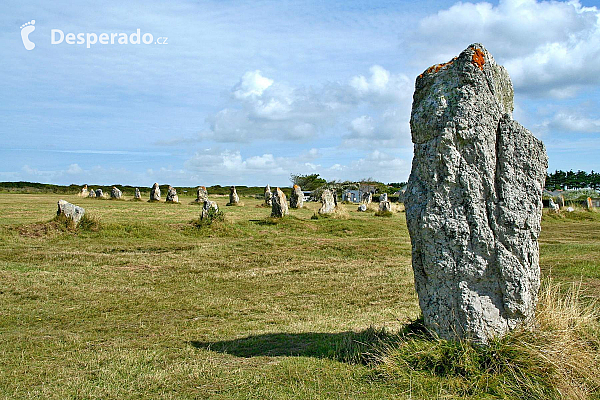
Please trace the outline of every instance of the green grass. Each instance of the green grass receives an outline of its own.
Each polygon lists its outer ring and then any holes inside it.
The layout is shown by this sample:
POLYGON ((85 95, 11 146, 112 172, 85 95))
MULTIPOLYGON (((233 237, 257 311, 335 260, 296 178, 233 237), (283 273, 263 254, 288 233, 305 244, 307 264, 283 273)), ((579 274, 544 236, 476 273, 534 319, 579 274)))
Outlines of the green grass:
MULTIPOLYGON (((407 337, 420 313, 413 285, 410 243, 403 212, 394 212, 388 219, 356 211, 356 205, 341 205, 343 218, 312 218, 321 204, 309 203, 282 219, 270 219, 270 208, 257 207, 263 200, 244 197, 244 207, 225 207, 228 196, 210 196, 224 213, 225 221, 198 225, 200 208, 192 203, 194 197, 180 195, 180 206, 158 203, 83 199, 75 196, 0 194, 3 217, 0 221, 0 398, 160 398, 273 399, 502 398, 497 392, 464 389, 465 375, 442 373, 429 366, 416 371, 394 367, 394 353, 407 337), (59 197, 86 208, 86 221, 77 229, 62 229, 53 218, 59 197)), ((541 262, 543 273, 564 281, 579 281, 590 296, 600 296, 600 218, 594 212, 581 219, 545 217, 541 239, 541 262)), ((442 344, 420 336, 413 346, 423 346, 434 354, 447 354, 435 346, 448 346, 453 361, 460 344, 442 344)), ((469 349, 470 358, 481 359, 477 349, 469 349)))

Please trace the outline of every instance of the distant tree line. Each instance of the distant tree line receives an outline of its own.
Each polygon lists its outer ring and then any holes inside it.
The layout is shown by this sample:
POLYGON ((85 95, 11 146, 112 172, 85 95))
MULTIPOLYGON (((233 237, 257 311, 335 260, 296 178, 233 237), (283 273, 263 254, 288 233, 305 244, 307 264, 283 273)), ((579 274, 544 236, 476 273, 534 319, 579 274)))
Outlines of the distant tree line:
POLYGON ((547 190, 556 190, 560 189, 564 190, 571 189, 577 189, 590 188, 596 190, 600 190, 600 173, 594 172, 593 170, 589 173, 582 171, 573 172, 572 170, 568 171, 557 170, 553 173, 547 174, 545 186, 547 190))

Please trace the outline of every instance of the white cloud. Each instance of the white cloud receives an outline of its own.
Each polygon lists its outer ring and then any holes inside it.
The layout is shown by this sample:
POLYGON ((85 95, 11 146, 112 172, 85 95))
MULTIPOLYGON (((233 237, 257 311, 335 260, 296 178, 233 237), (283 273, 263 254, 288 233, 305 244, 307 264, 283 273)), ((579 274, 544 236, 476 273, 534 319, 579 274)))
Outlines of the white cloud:
POLYGON ((544 120, 539 126, 545 132, 555 132, 560 134, 565 132, 572 133, 600 133, 600 119, 596 119, 582 116, 577 113, 573 113, 565 111, 559 111, 552 118, 544 120))
POLYGON ((69 174, 79 174, 83 172, 83 169, 77 164, 71 164, 67 170, 66 172, 69 174))
MULTIPOLYGON (((200 134, 200 138, 220 142, 250 142, 258 140, 306 141, 324 132, 329 138, 342 136, 345 121, 351 121, 347 139, 367 138, 371 141, 375 139, 387 140, 386 145, 395 145, 400 142, 394 139, 399 135, 406 135, 412 94, 412 85, 405 74, 393 74, 377 64, 370 68, 370 75, 366 77, 362 75, 355 76, 346 83, 332 83, 307 88, 291 86, 263 76, 259 71, 247 71, 233 88, 229 106, 206 118, 209 128, 200 134), (369 117, 372 128, 371 134, 361 133, 360 120, 360 113, 372 109, 369 117)), ((346 139, 344 147, 365 144, 346 139)))
POLYGON ((358 137, 372 137, 375 129, 373 120, 371 117, 363 115, 363 116, 357 118, 353 120, 350 125, 350 130, 358 137))
POLYGON ((240 99, 244 99, 250 97, 254 97, 261 96, 264 91, 273 84, 273 80, 262 76, 260 70, 246 72, 242 77, 240 81, 233 89, 233 97, 240 99))
POLYGON ((351 79, 350 85, 356 92, 359 98, 366 102, 373 103, 402 101, 412 97, 413 88, 411 80, 404 74, 392 74, 382 67, 378 65, 374 65, 370 69, 371 76, 368 78, 362 75, 356 76, 351 79))

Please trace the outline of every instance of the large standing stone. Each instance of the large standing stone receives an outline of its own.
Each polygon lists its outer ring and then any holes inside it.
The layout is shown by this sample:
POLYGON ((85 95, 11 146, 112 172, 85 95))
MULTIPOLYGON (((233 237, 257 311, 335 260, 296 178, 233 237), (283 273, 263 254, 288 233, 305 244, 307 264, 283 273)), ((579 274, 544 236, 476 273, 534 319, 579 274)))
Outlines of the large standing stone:
POLYGON ((334 195, 332 191, 328 189, 324 189, 321 195, 321 201, 322 205, 318 212, 320 214, 330 214, 334 212, 337 204, 334 195))
POLYGON ((90 189, 88 195, 88 197, 93 198, 97 197, 96 196, 96 193, 94 189, 90 189))
POLYGON ((102 198, 103 196, 103 192, 101 188, 97 188, 99 189, 96 189, 96 197, 98 198, 102 198))
POLYGON ((274 192, 273 191, 272 198, 272 210, 271 217, 280 218, 286 216, 289 212, 288 208, 286 195, 282 192, 278 186, 274 192))
POLYGON ((178 196, 176 190, 176 189, 169 185, 166 198, 166 202, 171 202, 175 203, 179 202, 178 196))
POLYGON ((265 188, 264 193, 265 205, 268 206, 272 206, 272 194, 271 189, 269 185, 268 184, 265 188))
POLYGON ((204 204, 205 201, 208 200, 208 193, 206 187, 202 186, 199 186, 197 189, 197 197, 195 201, 196 202, 203 204, 204 204))
POLYGON ((116 187, 113 186, 110 194, 111 198, 116 199, 121 199, 122 197, 122 191, 116 187))
POLYGON ((154 183, 151 189, 150 194, 150 201, 160 201, 161 197, 161 193, 160 188, 158 183, 154 183))
POLYGON ((229 201, 228 205, 237 205, 239 202, 239 197, 236 190, 235 186, 231 186, 230 188, 229 201))
POLYGON ((63 215, 67 218, 73 221, 74 225, 78 224, 85 213, 85 209, 81 207, 77 206, 66 201, 62 199, 58 201, 58 206, 57 215, 63 215))
POLYGON ((412 244, 412 260, 417 291, 426 326, 445 339, 468 338, 484 344, 492 337, 500 336, 534 315, 540 281, 538 236, 541 228, 542 192, 547 166, 547 157, 543 144, 512 118, 513 90, 509 75, 480 44, 473 44, 449 63, 433 66, 417 78, 410 121, 414 153, 413 163, 405 198, 407 222, 412 244))
POLYGON ((135 188, 135 190, 134 199, 139 200, 141 200, 141 194, 139 188, 135 188))
POLYGON ((290 197, 290 207, 295 209, 304 207, 303 206, 304 198, 304 195, 299 185, 295 184, 294 183, 290 197))
POLYGON ((208 218, 210 210, 213 209, 217 212, 219 211, 218 206, 216 202, 205 199, 203 203, 203 207, 201 213, 201 220, 208 218))

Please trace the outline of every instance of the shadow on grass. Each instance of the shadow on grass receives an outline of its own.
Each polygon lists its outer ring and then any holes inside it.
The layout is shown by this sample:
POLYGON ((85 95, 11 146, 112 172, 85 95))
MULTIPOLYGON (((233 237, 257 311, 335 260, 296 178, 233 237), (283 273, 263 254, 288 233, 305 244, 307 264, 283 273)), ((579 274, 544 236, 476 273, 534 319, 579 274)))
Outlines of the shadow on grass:
POLYGON ((342 362, 368 364, 376 361, 383 350, 404 340, 408 334, 424 334, 420 319, 404 327, 400 333, 390 333, 384 328, 377 328, 371 327, 359 332, 350 331, 335 333, 271 333, 224 341, 211 342, 189 341, 192 346, 246 358, 265 356, 275 357, 284 356, 297 356, 333 359, 342 362))

